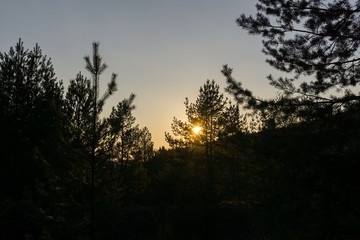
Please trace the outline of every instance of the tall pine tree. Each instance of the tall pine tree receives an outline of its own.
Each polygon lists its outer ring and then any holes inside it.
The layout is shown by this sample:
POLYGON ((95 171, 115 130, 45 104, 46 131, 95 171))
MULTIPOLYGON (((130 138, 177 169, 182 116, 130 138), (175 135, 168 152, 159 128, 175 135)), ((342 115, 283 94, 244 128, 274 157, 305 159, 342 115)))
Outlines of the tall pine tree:
POLYGON ((64 143, 62 135, 64 122, 62 113, 63 99, 63 84, 56 79, 51 60, 42 54, 41 48, 37 45, 31 50, 26 50, 21 39, 15 46, 11 47, 9 53, 0 53, 0 89, 1 93, 0 100, 0 149, 1 153, 0 168, 1 209, 5 210, 0 215, 0 239, 22 239, 27 236, 35 238, 39 238, 43 235, 49 234, 49 227, 51 219, 55 219, 53 210, 55 202, 51 201, 50 197, 55 195, 58 188, 56 171, 61 168, 63 156, 60 148, 64 143))

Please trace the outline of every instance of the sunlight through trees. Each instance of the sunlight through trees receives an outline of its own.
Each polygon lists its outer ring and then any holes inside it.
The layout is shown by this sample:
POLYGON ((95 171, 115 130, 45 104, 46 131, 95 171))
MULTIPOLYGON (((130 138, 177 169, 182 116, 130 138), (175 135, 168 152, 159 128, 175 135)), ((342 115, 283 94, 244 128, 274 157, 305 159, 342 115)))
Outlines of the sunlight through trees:
POLYGON ((201 130, 202 132, 202 127, 200 126, 195 126, 195 128, 194 126, 192 130, 194 134, 200 134, 201 130))

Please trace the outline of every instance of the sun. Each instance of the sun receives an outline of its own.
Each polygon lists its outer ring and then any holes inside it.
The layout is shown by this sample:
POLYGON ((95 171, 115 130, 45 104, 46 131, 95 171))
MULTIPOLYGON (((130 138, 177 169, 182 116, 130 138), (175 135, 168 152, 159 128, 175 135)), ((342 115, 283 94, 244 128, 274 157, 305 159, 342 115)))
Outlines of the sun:
POLYGON ((195 126, 192 130, 195 134, 199 134, 201 132, 202 128, 203 127, 197 126, 195 126))

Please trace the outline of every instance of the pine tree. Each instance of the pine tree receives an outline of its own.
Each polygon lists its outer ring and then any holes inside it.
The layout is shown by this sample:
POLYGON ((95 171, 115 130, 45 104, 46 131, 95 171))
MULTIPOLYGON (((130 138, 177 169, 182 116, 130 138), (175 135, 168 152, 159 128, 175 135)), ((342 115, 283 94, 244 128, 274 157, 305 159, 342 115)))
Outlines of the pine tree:
POLYGON ((328 1, 318 0, 305 0, 301 1, 289 0, 277 0, 273 1, 259 0, 257 4, 257 12, 255 16, 247 16, 243 14, 235 21, 251 35, 260 35, 263 39, 264 52, 268 57, 267 62, 276 69, 284 72, 288 76, 275 79, 272 75, 268 76, 271 85, 282 91, 282 96, 276 100, 265 100, 254 96, 252 92, 242 86, 240 82, 235 81, 231 76, 232 70, 226 64, 222 70, 228 81, 228 91, 235 96, 238 101, 253 109, 276 108, 288 114, 296 112, 298 116, 308 118, 320 116, 328 116, 335 112, 342 111, 352 104, 359 102, 360 96, 355 92, 360 82, 359 69, 359 59, 357 55, 359 48, 359 1, 337 0, 328 1))
POLYGON ((240 133, 241 129, 239 109, 236 105, 232 105, 220 92, 219 87, 214 81, 207 80, 205 84, 200 88, 198 96, 195 103, 191 103, 186 97, 185 105, 188 122, 184 122, 174 118, 173 122, 171 126, 175 136, 170 135, 170 133, 166 133, 166 140, 172 148, 178 148, 197 149, 203 152, 205 162, 206 176, 206 204, 213 204, 215 199, 215 149, 221 144, 220 142, 234 134, 240 133), (198 127, 198 131, 193 131, 198 127))
POLYGON ((0 204, 3 211, 0 217, 0 239, 20 239, 26 237, 40 238, 44 234, 49 234, 50 219, 56 219, 53 215, 56 203, 49 199, 56 194, 59 184, 57 176, 63 163, 61 160, 63 156, 60 148, 63 146, 64 142, 62 137, 64 124, 62 112, 63 102, 63 90, 62 83, 56 79, 51 60, 42 54, 41 48, 37 45, 31 50, 26 50, 21 39, 15 46, 11 47, 8 53, 0 53, 0 143, 1 158, 0 163, 0 181, 1 197, 0 204))
POLYGON ((113 107, 112 111, 107 121, 109 125, 109 137, 111 149, 109 149, 113 154, 112 159, 118 162, 133 160, 132 152, 137 134, 138 125, 135 125, 135 118, 132 114, 132 112, 135 108, 134 102, 135 96, 134 94, 131 94, 129 98, 125 99, 119 103, 118 102, 117 108, 113 107))
POLYGON ((74 144, 80 144, 84 147, 74 146, 74 148, 79 149, 87 149, 88 153, 90 150, 91 142, 91 138, 88 136, 91 136, 92 120, 93 92, 91 88, 91 81, 85 77, 80 73, 78 73, 75 79, 70 80, 70 84, 67 89, 66 98, 65 112, 67 117, 68 123, 68 130, 70 142, 74 144))
POLYGON ((113 73, 107 90, 103 96, 99 99, 98 95, 99 93, 99 85, 100 75, 106 70, 107 66, 106 64, 102 63, 102 59, 99 54, 99 42, 93 42, 93 48, 92 63, 89 56, 84 57, 86 64, 85 68, 91 73, 92 77, 92 94, 93 98, 92 103, 92 109, 93 107, 92 116, 93 121, 92 124, 92 136, 93 134, 92 143, 92 149, 90 165, 91 165, 91 239, 94 239, 95 217, 95 184, 96 150, 98 146, 99 138, 100 138, 98 128, 97 129, 98 121, 98 116, 101 111, 104 104, 108 97, 117 90, 116 81, 117 74, 113 73))
POLYGON ((150 160, 154 155, 154 144, 152 141, 152 137, 150 132, 148 128, 147 127, 143 127, 145 128, 139 129, 139 131, 137 143, 137 149, 135 149, 135 154, 134 152, 135 160, 143 162, 146 162, 150 160))
POLYGON ((169 133, 166 133, 166 140, 171 147, 187 147, 193 145, 204 145, 209 147, 209 155, 211 150, 210 145, 221 137, 231 134, 239 130, 241 124, 240 119, 239 108, 235 105, 231 104, 220 92, 219 87, 214 81, 207 80, 205 84, 200 88, 198 96, 195 103, 191 103, 187 97, 185 101, 185 105, 187 118, 186 122, 174 118, 172 125, 171 125, 174 136, 169 133), (195 133, 194 131, 197 126, 199 131, 195 133))

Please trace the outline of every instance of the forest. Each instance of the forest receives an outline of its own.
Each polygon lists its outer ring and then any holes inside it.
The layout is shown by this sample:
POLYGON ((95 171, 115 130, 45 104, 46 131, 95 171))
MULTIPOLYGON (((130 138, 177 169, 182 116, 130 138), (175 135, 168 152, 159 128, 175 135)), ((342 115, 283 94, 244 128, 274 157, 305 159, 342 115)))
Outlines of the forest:
POLYGON ((257 0, 255 15, 240 15, 236 22, 242 30, 261 37, 268 64, 285 75, 279 78, 268 75, 268 82, 280 92, 276 98, 266 99, 259 97, 232 76, 233 69, 224 63, 222 71, 230 98, 226 98, 215 80, 205 80, 194 103, 184 96, 186 121, 173 117, 170 130, 164 137, 169 146, 155 149, 149 129, 138 125, 133 114, 136 98, 134 93, 114 106, 107 117, 102 113, 107 101, 117 90, 117 73, 112 74, 106 89, 99 89, 102 74, 107 68, 99 51, 99 42, 92 42, 92 54, 84 57, 86 76, 80 71, 67 85, 57 79, 51 59, 45 55, 37 43, 33 49, 26 49, 21 39, 6 52, 0 52, 0 239, 41 239, 45 240, 66 239, 141 239, 148 240, 205 239, 244 240, 297 239, 316 239, 351 240, 360 239, 360 135, 360 59, 358 55, 360 43, 360 1, 336 0, 257 0))

